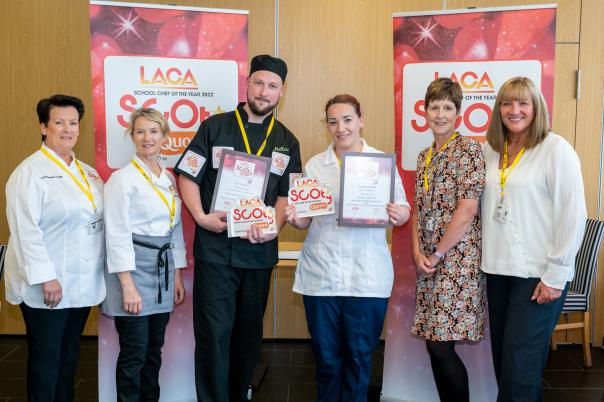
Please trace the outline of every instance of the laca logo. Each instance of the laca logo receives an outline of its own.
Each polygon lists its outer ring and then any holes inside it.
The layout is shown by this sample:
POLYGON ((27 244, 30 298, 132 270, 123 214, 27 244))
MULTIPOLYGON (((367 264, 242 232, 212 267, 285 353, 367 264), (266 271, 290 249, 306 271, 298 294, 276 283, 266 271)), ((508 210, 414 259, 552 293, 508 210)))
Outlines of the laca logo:
POLYGON ((140 76, 140 84, 148 86, 156 86, 185 89, 183 87, 187 89, 197 89, 198 85, 196 80, 190 69, 188 69, 183 73, 178 67, 171 67, 166 69, 164 72, 161 67, 157 67, 152 74, 148 76, 145 71, 145 66, 139 66, 140 76))

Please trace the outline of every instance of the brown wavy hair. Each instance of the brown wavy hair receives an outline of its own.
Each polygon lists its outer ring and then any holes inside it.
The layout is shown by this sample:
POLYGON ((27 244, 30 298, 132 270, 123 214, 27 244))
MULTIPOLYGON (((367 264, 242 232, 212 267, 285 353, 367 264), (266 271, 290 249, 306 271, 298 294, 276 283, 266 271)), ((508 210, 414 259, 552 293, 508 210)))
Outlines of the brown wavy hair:
POLYGON ((430 83, 427 89, 424 100, 425 102, 424 107, 426 112, 431 101, 440 100, 449 100, 454 103, 456 109, 456 113, 459 114, 463 97, 462 89, 459 83, 448 78, 441 77, 436 79, 430 83))

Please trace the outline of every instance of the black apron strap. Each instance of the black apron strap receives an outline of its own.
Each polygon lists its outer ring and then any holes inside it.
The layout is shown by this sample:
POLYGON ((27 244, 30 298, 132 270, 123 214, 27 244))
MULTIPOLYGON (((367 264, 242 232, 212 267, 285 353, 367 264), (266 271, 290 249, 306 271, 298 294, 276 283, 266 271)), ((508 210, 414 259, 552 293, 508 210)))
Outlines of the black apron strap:
POLYGON ((158 304, 162 304, 161 277, 161 268, 164 267, 165 285, 165 291, 168 292, 169 278, 169 263, 167 251, 173 248, 173 243, 167 243, 160 247, 148 243, 133 239, 133 244, 149 249, 158 250, 157 263, 158 289, 158 304))

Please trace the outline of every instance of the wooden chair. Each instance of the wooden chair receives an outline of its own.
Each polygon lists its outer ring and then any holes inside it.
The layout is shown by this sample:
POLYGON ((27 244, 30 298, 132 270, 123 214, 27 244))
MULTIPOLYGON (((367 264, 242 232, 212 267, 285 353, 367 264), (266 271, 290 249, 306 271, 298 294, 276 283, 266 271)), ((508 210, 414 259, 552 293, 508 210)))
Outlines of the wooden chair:
MULTIPOLYGON (((584 237, 576 258, 574 279, 570 284, 568 293, 564 303, 562 313, 565 314, 577 312, 583 312, 583 317, 581 321, 577 322, 556 325, 554 331, 574 329, 582 329, 583 339, 583 355, 585 367, 591 367, 592 364, 590 346, 590 335, 591 331, 590 322, 590 296, 592 288, 593 279, 597 272, 598 260, 598 256, 604 231, 604 221, 588 219, 586 225, 584 237)), ((556 344, 552 336, 552 348, 556 350, 556 344)))

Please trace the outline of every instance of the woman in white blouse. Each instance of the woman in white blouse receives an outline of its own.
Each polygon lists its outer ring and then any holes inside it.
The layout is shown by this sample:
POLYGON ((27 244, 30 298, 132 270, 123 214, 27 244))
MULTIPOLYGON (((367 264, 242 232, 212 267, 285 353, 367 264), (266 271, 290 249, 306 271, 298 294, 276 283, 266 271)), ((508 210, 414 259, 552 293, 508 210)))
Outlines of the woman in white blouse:
POLYGON ((25 322, 28 345, 27 380, 27 398, 29 402, 72 401, 74 396, 74 377, 79 357, 80 339, 91 307, 101 302, 105 296, 105 286, 103 278, 104 256, 103 225, 103 183, 96 170, 76 159, 73 149, 79 136, 80 122, 84 114, 84 105, 80 99, 64 95, 55 95, 39 101, 37 109, 43 143, 39 150, 27 158, 13 171, 6 185, 7 213, 10 235, 5 261, 6 300, 10 303, 19 305, 25 322))
POLYGON ((180 272, 187 265, 181 218, 181 201, 177 193, 174 177, 165 168, 159 158, 162 145, 169 134, 169 127, 163 115, 155 109, 142 108, 132 112, 128 131, 136 149, 136 154, 126 166, 112 174, 105 187, 105 211, 107 258, 107 297, 102 306, 103 313, 114 317, 119 337, 120 350, 116 370, 117 401, 159 401, 160 389, 158 380, 161 363, 161 349, 170 314, 174 306, 184 302, 185 292, 180 272))
POLYGON ((586 218, 586 210, 579 158, 571 145, 558 135, 549 131, 547 106, 542 95, 530 79, 516 76, 504 83, 498 94, 491 119, 484 151, 486 166, 486 184, 482 202, 482 269, 487 275, 487 289, 493 360, 499 388, 498 401, 541 401, 541 377, 547 358, 549 340, 559 317, 570 281, 574 274, 575 257, 582 239, 586 218))
MULTIPOLYGON (((298 229, 310 228, 300 255, 293 290, 303 295, 307 321, 317 368, 317 401, 366 401, 371 372, 372 354, 379 340, 393 283, 393 266, 384 228, 373 228, 338 226, 335 215, 328 215, 311 218, 298 218, 294 206, 288 206, 285 211, 288 222, 298 229)), ((325 108, 327 127, 333 141, 326 150, 310 159, 304 168, 305 176, 316 178, 322 184, 331 186, 336 205, 339 201, 340 162, 343 152, 380 152, 367 144, 361 136, 364 119, 359 102, 352 95, 338 95, 328 101, 325 108)), ((395 184, 395 202, 384 206, 393 225, 400 226, 409 219, 409 208, 400 177, 397 172, 395 184)))

